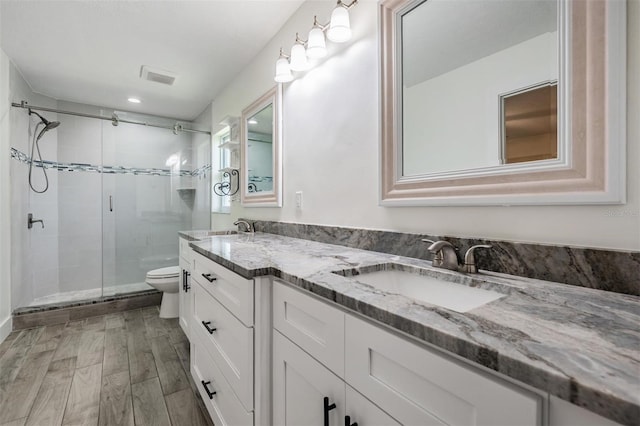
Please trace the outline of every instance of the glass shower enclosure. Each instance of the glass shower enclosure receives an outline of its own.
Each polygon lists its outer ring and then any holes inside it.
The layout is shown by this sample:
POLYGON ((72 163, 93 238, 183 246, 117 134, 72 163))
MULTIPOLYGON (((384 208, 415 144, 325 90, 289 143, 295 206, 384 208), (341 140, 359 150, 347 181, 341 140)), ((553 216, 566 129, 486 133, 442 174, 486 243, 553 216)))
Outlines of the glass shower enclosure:
MULTIPOLYGON (((30 156, 29 150, 13 157, 12 172, 20 178, 12 180, 13 192, 18 191, 23 198, 14 212, 17 218, 29 213, 44 221, 45 228, 38 226, 22 232, 22 249, 12 255, 20 264, 14 277, 20 280, 24 290, 19 307, 34 306, 97 298, 152 289, 144 283, 148 270, 178 265, 178 231, 209 227, 208 202, 196 198, 210 196, 207 191, 196 191, 208 177, 206 167, 193 167, 201 161, 194 154, 202 151, 202 144, 210 145, 210 134, 196 133, 71 115, 57 114, 61 126, 41 140, 47 149, 43 154, 45 163, 33 163, 36 186, 44 170, 48 173, 50 185, 46 193, 38 194, 22 185, 30 156), (198 206, 206 206, 207 214, 197 211, 198 206)), ((118 113, 118 117, 172 127, 176 122, 154 117, 118 113)), ((29 116, 29 134, 33 133, 36 119, 29 116)))

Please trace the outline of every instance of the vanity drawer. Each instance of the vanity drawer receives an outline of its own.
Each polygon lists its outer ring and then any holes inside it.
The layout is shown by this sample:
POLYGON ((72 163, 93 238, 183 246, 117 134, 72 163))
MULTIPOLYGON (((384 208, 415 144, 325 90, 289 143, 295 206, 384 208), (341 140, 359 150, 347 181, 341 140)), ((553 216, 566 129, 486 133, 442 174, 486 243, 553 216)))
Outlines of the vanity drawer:
POLYGON ((403 424, 439 425, 443 423, 450 425, 540 425, 542 401, 539 396, 497 378, 493 379, 472 368, 448 358, 443 354, 427 349, 350 315, 346 315, 346 352, 345 369, 346 381, 374 403, 384 408, 387 413, 403 424))
POLYGON ((192 274, 192 278, 202 285, 205 290, 212 295, 225 307, 247 326, 252 326, 254 322, 253 310, 254 296, 253 280, 248 280, 205 257, 199 254, 194 252, 193 256, 194 270, 192 274))
POLYGON ((216 426, 234 425, 243 426, 253 426, 253 413, 246 411, 217 366, 208 353, 200 344, 194 344, 190 346, 192 351, 191 362, 191 373, 196 385, 213 421, 216 426), (203 382, 209 382, 206 387, 210 393, 216 392, 210 396, 204 386, 203 382))
POLYGON ((227 380, 247 410, 253 410, 253 328, 245 326, 219 303, 216 299, 207 293, 198 283, 193 286, 195 304, 191 334, 197 337, 198 343, 208 351, 227 380))
POLYGON ((290 287, 275 279, 273 287, 273 327, 279 331, 340 377, 344 377, 344 321, 345 313, 327 304, 290 287))

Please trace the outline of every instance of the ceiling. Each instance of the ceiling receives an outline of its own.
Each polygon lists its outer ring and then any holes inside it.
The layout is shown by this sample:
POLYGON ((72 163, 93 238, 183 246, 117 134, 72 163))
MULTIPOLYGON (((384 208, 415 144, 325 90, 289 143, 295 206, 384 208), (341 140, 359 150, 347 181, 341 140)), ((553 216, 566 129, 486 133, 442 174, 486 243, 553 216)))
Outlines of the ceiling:
POLYGON ((2 48, 15 64, 35 92, 57 99, 186 120, 195 119, 207 106, 268 42, 304 0, 211 0, 189 1, 184 0, 126 1, 104 0, 81 1, 55 0, 43 1, 1 0, 1 32, 2 48), (140 69, 143 64, 178 74, 172 86, 140 79, 140 69), (138 97, 143 103, 133 104, 126 100, 130 97, 138 97))

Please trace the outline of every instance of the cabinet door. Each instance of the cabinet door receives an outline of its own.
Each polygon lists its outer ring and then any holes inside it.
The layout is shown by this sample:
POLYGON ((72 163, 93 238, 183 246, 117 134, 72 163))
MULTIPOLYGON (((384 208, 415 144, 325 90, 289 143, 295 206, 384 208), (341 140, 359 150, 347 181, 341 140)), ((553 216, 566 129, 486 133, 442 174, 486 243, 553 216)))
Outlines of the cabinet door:
MULTIPOLYGON (((348 424, 357 423, 358 426, 400 426, 402 425, 350 386, 346 384, 346 415, 350 417, 348 424)), ((345 426, 347 422, 345 418, 345 426)))
POLYGON ((444 353, 426 348, 347 314, 345 322, 346 332, 345 378, 348 383, 403 424, 420 425, 439 425, 532 426, 541 424, 541 401, 539 396, 497 378, 492 377, 453 359, 444 353))
POLYGON ((319 426, 325 424, 325 412, 328 417, 328 424, 332 426, 343 426, 345 413, 344 407, 345 395, 345 385, 343 381, 276 330, 273 330, 273 424, 281 426, 319 426), (330 405, 335 404, 335 408, 325 410, 325 397, 330 405))

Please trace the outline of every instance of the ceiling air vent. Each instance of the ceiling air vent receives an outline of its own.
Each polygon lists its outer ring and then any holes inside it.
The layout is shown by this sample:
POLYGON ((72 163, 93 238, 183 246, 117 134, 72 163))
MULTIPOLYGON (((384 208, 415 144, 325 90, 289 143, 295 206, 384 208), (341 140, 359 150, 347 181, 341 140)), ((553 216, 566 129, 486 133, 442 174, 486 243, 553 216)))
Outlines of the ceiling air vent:
POLYGON ((176 79, 177 75, 168 71, 157 68, 152 68, 143 64, 140 71, 140 76, 142 79, 163 84, 168 85, 173 85, 176 79))

